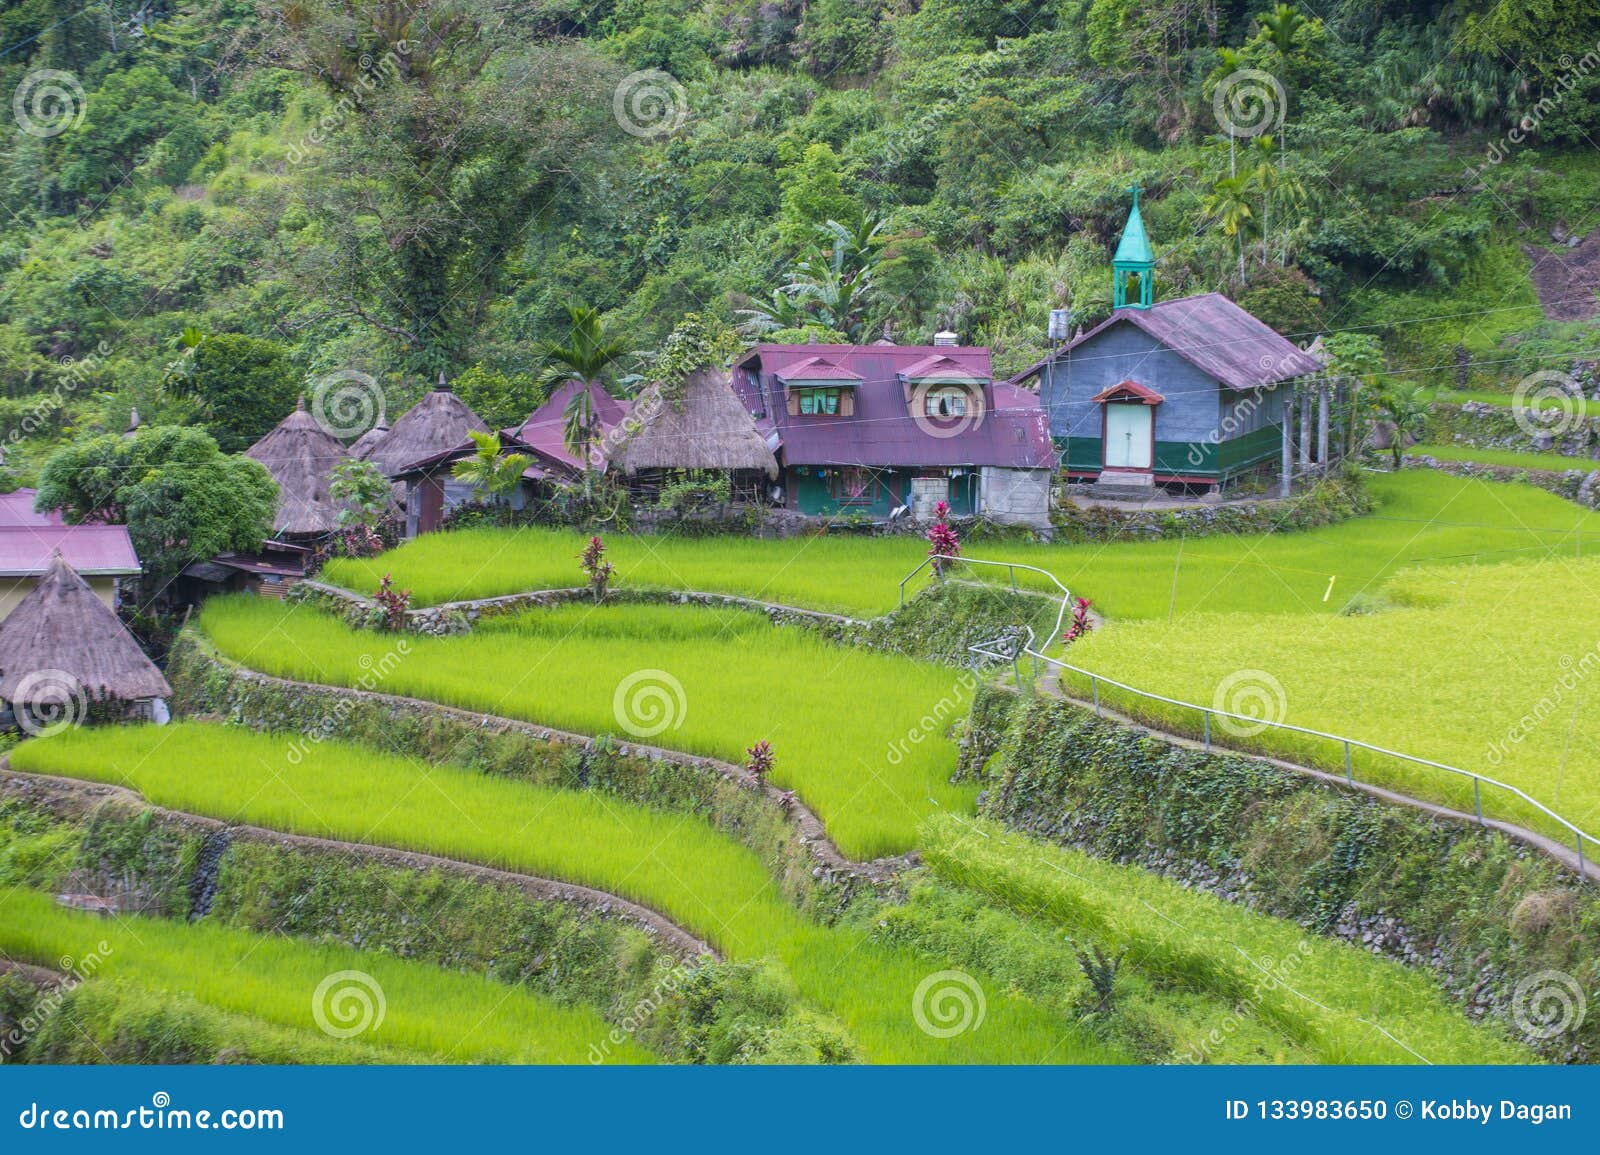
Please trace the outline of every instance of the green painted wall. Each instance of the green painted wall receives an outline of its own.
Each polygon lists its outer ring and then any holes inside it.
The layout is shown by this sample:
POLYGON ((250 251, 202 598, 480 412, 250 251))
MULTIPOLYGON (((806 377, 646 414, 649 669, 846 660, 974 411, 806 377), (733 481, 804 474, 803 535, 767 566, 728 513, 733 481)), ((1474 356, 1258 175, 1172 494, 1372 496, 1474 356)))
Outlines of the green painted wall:
MULTIPOLYGON (((877 499, 870 503, 840 502, 832 495, 832 479, 820 477, 817 467, 811 467, 805 475, 792 468, 788 475, 788 485, 795 494, 799 511, 809 515, 846 515, 854 513, 876 518, 885 517, 897 506, 906 502, 909 496, 911 472, 904 470, 879 470, 880 485, 877 499)), ((974 513, 978 487, 978 477, 975 472, 952 480, 947 498, 953 515, 966 516, 974 513)))

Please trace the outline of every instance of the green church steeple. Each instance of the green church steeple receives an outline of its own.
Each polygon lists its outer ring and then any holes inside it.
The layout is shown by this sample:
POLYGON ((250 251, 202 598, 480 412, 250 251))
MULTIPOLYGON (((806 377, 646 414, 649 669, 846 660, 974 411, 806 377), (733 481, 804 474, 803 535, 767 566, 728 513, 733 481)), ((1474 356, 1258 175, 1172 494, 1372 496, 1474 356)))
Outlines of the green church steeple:
POLYGON ((1143 221, 1139 206, 1139 187, 1137 183, 1129 188, 1132 195, 1132 208, 1112 261, 1114 273, 1114 307, 1150 308, 1153 302, 1155 257, 1143 221), (1136 277, 1137 301, 1128 300, 1129 275, 1136 277))

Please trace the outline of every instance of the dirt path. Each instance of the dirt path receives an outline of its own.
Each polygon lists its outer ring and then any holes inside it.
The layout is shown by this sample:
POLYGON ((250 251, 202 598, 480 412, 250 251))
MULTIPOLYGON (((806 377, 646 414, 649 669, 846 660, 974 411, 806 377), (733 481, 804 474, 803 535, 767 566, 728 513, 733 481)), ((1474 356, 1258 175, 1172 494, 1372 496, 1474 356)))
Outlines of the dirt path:
MULTIPOLYGON (((1343 789, 1364 793, 1387 803, 1405 806, 1439 818, 1496 831, 1550 857, 1588 880, 1600 880, 1600 865, 1586 857, 1581 862, 1574 848, 1517 825, 1490 818, 1481 821, 1474 815, 1368 783, 1347 780, 1344 776, 1275 757, 1232 748, 1213 741, 1209 749, 1218 753, 1257 761, 1343 789)), ((1132 716, 1075 696, 1061 685, 1059 667, 1043 663, 1048 673, 1042 674, 1037 683, 1044 692, 1125 727, 1139 730, 1170 745, 1187 749, 1204 751, 1208 749, 1204 742, 1157 728, 1132 716)))
POLYGON ((140 793, 124 787, 60 777, 17 772, 0 758, 0 798, 20 798, 69 820, 86 817, 106 806, 122 807, 133 812, 150 812, 165 824, 204 835, 225 831, 229 837, 293 850, 358 858, 369 863, 418 872, 434 870, 478 882, 515 887, 532 900, 570 903, 643 929, 668 950, 682 958, 720 957, 710 945, 654 910, 607 892, 558 880, 512 872, 413 851, 292 834, 246 825, 237 825, 204 816, 151 805, 140 793))

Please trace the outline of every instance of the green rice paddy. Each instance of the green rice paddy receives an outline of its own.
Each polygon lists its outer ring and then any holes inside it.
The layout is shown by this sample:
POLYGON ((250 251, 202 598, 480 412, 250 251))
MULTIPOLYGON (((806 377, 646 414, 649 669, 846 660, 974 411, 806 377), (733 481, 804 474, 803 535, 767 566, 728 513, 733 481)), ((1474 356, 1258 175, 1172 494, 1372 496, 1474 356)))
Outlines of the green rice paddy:
POLYGON ((1353 945, 1319 937, 1288 921, 1265 917, 1211 895, 1192 890, 1135 867, 1114 865, 1075 850, 1047 845, 988 823, 945 817, 929 824, 923 856, 936 876, 982 894, 988 902, 1054 928, 1058 937, 1095 942, 1110 954, 1122 953, 1132 967, 1171 988, 1209 995, 1232 1007, 1239 1022, 1193 1040, 1173 1057, 1180 1062, 1219 1061, 1245 1021, 1256 1024, 1303 1062, 1485 1063, 1533 1061, 1530 1053, 1495 1030, 1472 1026, 1427 973, 1373 955, 1353 945))
MULTIPOLYGON (((292 832, 419 851, 596 886, 648 905, 701 935, 732 959, 772 958, 787 970, 804 1000, 838 1017, 873 1062, 1072 1063, 1117 1061, 1119 1055, 1026 999, 998 992, 990 1001, 983 1029, 952 1038, 935 1038, 915 1028, 912 996, 937 963, 870 942, 863 930, 822 928, 806 921, 784 898, 755 855, 694 817, 648 810, 599 795, 544 789, 332 742, 317 744, 291 763, 287 737, 201 723, 70 731, 22 745, 11 756, 16 769, 128 785, 157 805, 292 832)), ((0 907, 4 935, 26 935, 0 907)))
POLYGON ((200 615, 201 626, 226 657, 269 674, 334 685, 359 685, 377 669, 389 669, 378 690, 591 734, 609 734, 744 764, 746 750, 760 739, 770 741, 778 759, 772 781, 799 793, 849 856, 863 859, 910 850, 921 819, 938 809, 969 811, 976 789, 948 783, 957 761, 953 742, 924 740, 922 721, 944 699, 946 727, 963 716, 972 691, 955 670, 833 644, 801 629, 776 629, 759 613, 694 607, 567 605, 484 622, 468 635, 442 639, 407 636, 408 653, 398 661, 383 660, 397 640, 391 635, 350 629, 329 614, 248 596, 211 600, 200 615))
POLYGON ((1528 470, 1562 472, 1577 470, 1586 471, 1600 470, 1600 461, 1554 453, 1523 452, 1494 449, 1482 449, 1466 445, 1451 444, 1419 444, 1407 452, 1429 455, 1444 460, 1473 462, 1528 470))
MULTIPOLYGON (((1076 593, 1093 598, 1098 611, 1119 619, 1165 619, 1191 613, 1336 613, 1358 595, 1372 593, 1400 569, 1422 564, 1464 564, 1572 555, 1577 537, 1584 548, 1600 548, 1600 516, 1540 490, 1414 470, 1369 479, 1377 507, 1372 515, 1305 532, 1063 545, 976 543, 966 549, 972 557, 1022 562, 1049 570, 1076 593)), ((924 558, 926 546, 917 539, 834 536, 772 540, 727 537, 692 539, 614 536, 607 539, 618 588, 698 590, 733 594, 857 615, 883 614, 897 606, 899 581, 924 558)), ((373 560, 330 562, 325 580, 368 594, 386 572, 412 591, 418 606, 580 584, 576 556, 584 539, 577 533, 529 528, 428 534, 373 560)))
MULTIPOLYGON (((383 1049, 385 1061, 480 1063, 589 1063, 591 1048, 605 1043, 612 1027, 592 1009, 559 1006, 526 990, 401 959, 232 929, 205 922, 186 924, 134 916, 110 919, 60 908, 46 895, 14 888, 0 897, 0 954, 54 968, 62 958, 95 959, 94 980, 121 979, 142 988, 186 996, 216 1009, 309 1034, 321 1045, 333 1037, 321 1031, 313 1010, 319 986, 339 972, 359 972, 377 985, 346 978, 326 986, 321 1003, 324 1018, 336 1031, 351 1030, 364 1021, 373 1026, 348 1036, 354 1058, 371 1062, 370 1046, 383 1049), (378 1019, 376 991, 381 991, 383 1014, 378 1019)), ((605 1062, 652 1062, 650 1054, 628 1039, 601 1052, 605 1062)))
MULTIPOLYGON (((1118 622, 1073 647, 1072 663, 1144 690, 1335 733, 1472 771, 1514 785, 1594 835, 1600 830, 1600 588, 1600 560, 1570 557, 1534 563, 1410 570, 1391 582, 1376 613, 1310 620, 1271 614, 1196 615, 1177 622, 1118 622)), ((1471 812, 1475 805, 1471 783, 1441 771, 1417 767, 1358 750, 1352 755, 1357 775, 1471 812)), ((1343 753, 1338 744, 1271 730, 1240 736, 1214 725, 1213 733, 1226 744, 1252 746, 1341 770, 1343 753)), ((1195 732, 1200 725, 1198 714, 1150 704, 1101 688, 1119 707, 1195 732)), ((1498 791, 1484 789, 1485 812, 1558 834, 1535 810, 1498 791)))

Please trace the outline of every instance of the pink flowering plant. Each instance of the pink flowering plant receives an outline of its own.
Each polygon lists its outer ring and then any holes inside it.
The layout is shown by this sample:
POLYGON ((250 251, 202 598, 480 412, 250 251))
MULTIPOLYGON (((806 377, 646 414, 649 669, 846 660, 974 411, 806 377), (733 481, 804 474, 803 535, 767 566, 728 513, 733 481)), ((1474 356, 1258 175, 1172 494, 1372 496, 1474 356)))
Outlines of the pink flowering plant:
POLYGON ((961 549, 959 538, 955 530, 949 523, 950 506, 946 501, 938 501, 934 510, 935 522, 928 530, 927 539, 930 544, 929 554, 932 559, 932 566, 937 576, 943 577, 951 559, 959 557, 961 549))

